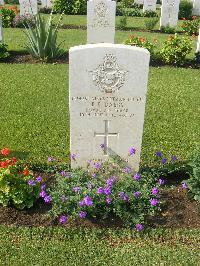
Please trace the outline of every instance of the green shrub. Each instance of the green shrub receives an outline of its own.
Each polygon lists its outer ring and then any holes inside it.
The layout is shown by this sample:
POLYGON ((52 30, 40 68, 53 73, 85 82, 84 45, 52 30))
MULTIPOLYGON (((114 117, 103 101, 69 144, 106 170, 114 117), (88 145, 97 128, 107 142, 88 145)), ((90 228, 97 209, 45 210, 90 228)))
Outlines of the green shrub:
POLYGON ((129 9, 128 16, 135 17, 141 17, 142 15, 141 9, 136 7, 129 9))
POLYGON ((153 17, 151 18, 145 19, 145 21, 144 21, 146 29, 150 30, 154 29, 154 28, 159 20, 159 18, 157 17, 153 17))
POLYGON ((200 25, 200 19, 195 16, 194 17, 193 15, 192 20, 185 20, 182 25, 181 25, 184 32, 189 35, 198 35, 198 33, 200 25))
POLYGON ((191 162, 190 160, 189 165, 191 169, 190 174, 190 178, 184 182, 188 185, 189 190, 193 196, 194 199, 200 202, 200 149, 198 149, 198 151, 197 149, 192 157, 191 162))
POLYGON ((147 49, 153 57, 154 54, 155 44, 151 42, 147 39, 142 37, 135 37, 134 35, 130 35, 130 37, 123 43, 127 45, 128 45, 141 47, 147 49))
POLYGON ((164 62, 170 64, 176 64, 178 65, 184 63, 186 56, 191 52, 192 48, 192 42, 190 38, 186 36, 187 37, 182 37, 175 34, 174 36, 170 36, 164 43, 163 47, 160 52, 161 57, 163 61, 164 62))
POLYGON ((10 56, 10 55, 7 49, 8 46, 2 42, 0 40, 0 59, 4 59, 10 56))
POLYGON ((128 226, 135 227, 137 228, 138 223, 141 230, 146 220, 147 216, 154 215, 159 208, 159 193, 160 187, 163 183, 161 178, 159 180, 160 172, 153 172, 134 173, 132 169, 119 161, 114 160, 103 164, 96 162, 88 162, 88 169, 84 170, 79 168, 68 172, 64 170, 56 174, 56 181, 51 189, 44 189, 42 193, 51 199, 52 207, 50 214, 54 217, 59 217, 60 223, 66 223, 68 215, 73 220, 80 218, 91 218, 95 217, 100 220, 111 216, 109 215, 118 217, 128 226))
POLYGON ((73 14, 80 15, 86 15, 87 13, 87 0, 76 0, 73 7, 73 14))
POLYGON ((26 207, 28 208, 32 207, 35 201, 39 198, 40 188, 41 177, 34 178, 31 172, 26 168, 22 165, 16 165, 16 158, 7 158, 9 152, 8 148, 1 149, 1 156, 2 157, 3 153, 6 158, 0 158, 0 202, 3 206, 14 205, 17 209, 22 209, 26 207))
POLYGON ((145 11, 143 14, 144 17, 158 17, 158 15, 156 11, 148 10, 149 11, 145 11))
POLYGON ((175 33, 175 28, 174 27, 170 27, 169 25, 165 26, 162 26, 160 30, 162 31, 160 32, 171 34, 175 33))
POLYGON ((19 5, 19 0, 4 0, 5 4, 8 4, 19 5))
POLYGON ((195 55, 195 62, 198 64, 200 64, 200 52, 196 52, 195 55))
POLYGON ((71 14, 73 14, 74 4, 74 0, 55 0, 54 5, 54 11, 58 13, 71 14))
POLYGON ((26 33, 28 40, 27 48, 30 53, 32 56, 43 60, 46 61, 60 57, 63 53, 64 52, 60 49, 60 45, 57 45, 57 41, 58 29, 61 19, 62 15, 60 18, 57 24, 54 29, 52 22, 52 14, 50 15, 48 19, 46 19, 39 14, 35 16, 35 28, 31 28, 29 25, 28 29, 26 26, 26 33))
POLYGON ((12 10, 4 8, 3 8, 1 9, 0 10, 0 14, 2 17, 2 23, 4 28, 7 28, 12 26, 13 21, 15 17, 15 12, 12 10))
POLYGON ((184 18, 187 19, 191 19, 192 15, 192 13, 193 5, 191 1, 187 0, 183 0, 180 2, 179 9, 179 17, 180 19, 184 18))
POLYGON ((13 23, 13 27, 20 28, 24 28, 29 26, 30 28, 34 28, 35 26, 35 20, 34 16, 28 15, 24 16, 16 16, 14 19, 13 23))
POLYGON ((39 11, 41 13, 46 14, 50 14, 52 12, 52 8, 46 7, 41 7, 39 11))

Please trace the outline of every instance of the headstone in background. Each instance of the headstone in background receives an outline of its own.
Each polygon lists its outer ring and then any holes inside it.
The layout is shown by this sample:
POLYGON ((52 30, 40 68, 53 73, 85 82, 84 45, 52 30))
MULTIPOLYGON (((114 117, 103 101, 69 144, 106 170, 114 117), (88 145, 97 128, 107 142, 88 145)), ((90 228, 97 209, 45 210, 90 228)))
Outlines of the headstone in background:
POLYGON ((39 12, 38 11, 37 0, 19 0, 20 6, 20 16, 35 15, 39 12))
POLYGON ((199 33, 197 43, 197 48, 196 52, 200 52, 200 30, 199 28, 199 33))
POLYGON ((155 13, 156 9, 156 4, 157 0, 144 0, 143 8, 143 12, 150 11, 154 11, 155 13))
POLYGON ((74 47, 69 50, 69 75, 70 93, 69 97, 70 107, 70 147, 71 153, 77 154, 77 159, 75 163, 72 159, 72 167, 81 166, 86 167, 88 160, 101 161, 108 160, 109 156, 114 154, 119 156, 137 171, 139 167, 141 146, 142 140, 146 97, 150 54, 146 49, 124 45, 112 44, 90 44, 86 45, 74 47), (130 147, 136 147, 136 153, 133 157, 128 155, 130 147))
POLYGON ((193 9, 192 14, 196 16, 200 16, 200 0, 194 0, 193 3, 193 9))
POLYGON ((1 15, 0 17, 0 42, 3 41, 3 33, 2 20, 1 15))
POLYGON ((116 6, 116 2, 111 0, 89 0, 87 3, 87 43, 114 43, 115 31, 115 22, 116 6))
POLYGON ((176 27, 178 21, 178 17, 179 9, 180 0, 163 0, 162 3, 161 10, 160 27, 164 26, 175 27, 176 27))
POLYGON ((5 4, 4 1, 5 0, 0 0, 0 6, 3 6, 5 4))
POLYGON ((52 5, 53 2, 50 0, 41 0, 41 4, 44 9, 44 7, 47 8, 52 8, 53 3, 52 5))
POLYGON ((143 5, 144 1, 145 0, 135 0, 134 3, 139 5, 143 5))

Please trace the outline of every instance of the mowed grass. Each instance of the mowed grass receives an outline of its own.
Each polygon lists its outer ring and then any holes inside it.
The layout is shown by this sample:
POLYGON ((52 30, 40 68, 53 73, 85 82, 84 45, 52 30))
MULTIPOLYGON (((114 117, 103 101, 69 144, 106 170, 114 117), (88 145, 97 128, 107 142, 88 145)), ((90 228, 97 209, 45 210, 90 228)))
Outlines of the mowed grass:
POLYGON ((174 231, 168 230, 152 230, 149 235, 137 238, 131 230, 127 230, 89 229, 42 228, 20 228, 0 226, 0 265, 14 265, 18 266, 29 265, 72 265, 76 266, 80 265, 105 266, 128 265, 126 266, 145 265, 184 265, 198 266, 200 259, 199 247, 200 235, 200 230, 178 230, 174 231))
MULTIPOLYGON (((27 158, 36 161, 45 161, 49 155, 63 159, 68 162, 69 146, 69 130, 70 126, 69 121, 68 98, 68 65, 64 64, 60 65, 46 64, 0 64, 1 81, 0 84, 0 96, 1 100, 0 111, 1 124, 0 139, 0 147, 8 147, 16 152, 19 157, 27 156, 27 158)), ((176 154, 181 161, 185 161, 195 147, 200 138, 199 93, 199 89, 200 79, 199 70, 192 69, 172 68, 168 67, 156 68, 150 68, 149 81, 142 150, 142 164, 150 164, 156 150, 161 150, 170 156, 176 154)))

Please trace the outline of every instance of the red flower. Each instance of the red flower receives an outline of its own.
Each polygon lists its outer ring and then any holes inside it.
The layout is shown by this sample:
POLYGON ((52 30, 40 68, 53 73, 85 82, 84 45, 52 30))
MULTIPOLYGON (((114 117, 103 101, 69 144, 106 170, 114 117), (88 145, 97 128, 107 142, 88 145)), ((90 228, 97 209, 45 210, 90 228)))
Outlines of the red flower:
POLYGON ((14 156, 12 159, 11 157, 11 160, 12 164, 16 164, 17 160, 14 156))
POLYGON ((24 169, 23 172, 24 176, 28 176, 29 174, 29 170, 28 169, 24 169))
POLYGON ((9 155, 10 151, 8 148, 5 148, 1 150, 1 154, 4 156, 5 156, 9 155))
POLYGON ((194 20, 197 19, 197 16, 192 16, 193 21, 194 20))
POLYGON ((3 161, 1 162, 0 163, 0 167, 5 168, 7 168, 9 164, 8 161, 3 161))
POLYGON ((141 42, 145 42, 145 38, 142 38, 141 36, 140 40, 141 42))
POLYGON ((182 18, 182 20, 186 20, 186 18, 182 18))

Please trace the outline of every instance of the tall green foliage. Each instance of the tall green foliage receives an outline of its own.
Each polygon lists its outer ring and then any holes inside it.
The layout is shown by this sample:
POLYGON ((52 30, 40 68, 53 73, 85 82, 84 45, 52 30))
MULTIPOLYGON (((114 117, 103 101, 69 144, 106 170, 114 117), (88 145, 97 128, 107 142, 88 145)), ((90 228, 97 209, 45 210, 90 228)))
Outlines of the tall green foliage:
POLYGON ((58 46, 57 44, 58 28, 60 24, 61 19, 62 15, 54 29, 52 19, 52 12, 47 20, 46 20, 39 14, 35 16, 35 28, 32 28, 28 23, 28 27, 26 27, 26 31, 25 32, 27 36, 28 40, 27 48, 31 55, 42 60, 47 61, 51 59, 57 58, 63 54, 63 50, 61 49, 60 48, 60 43, 58 46))
POLYGON ((179 18, 181 18, 190 19, 192 16, 192 12, 193 6, 192 2, 191 2, 187 0, 183 0, 180 2, 179 9, 179 18))

